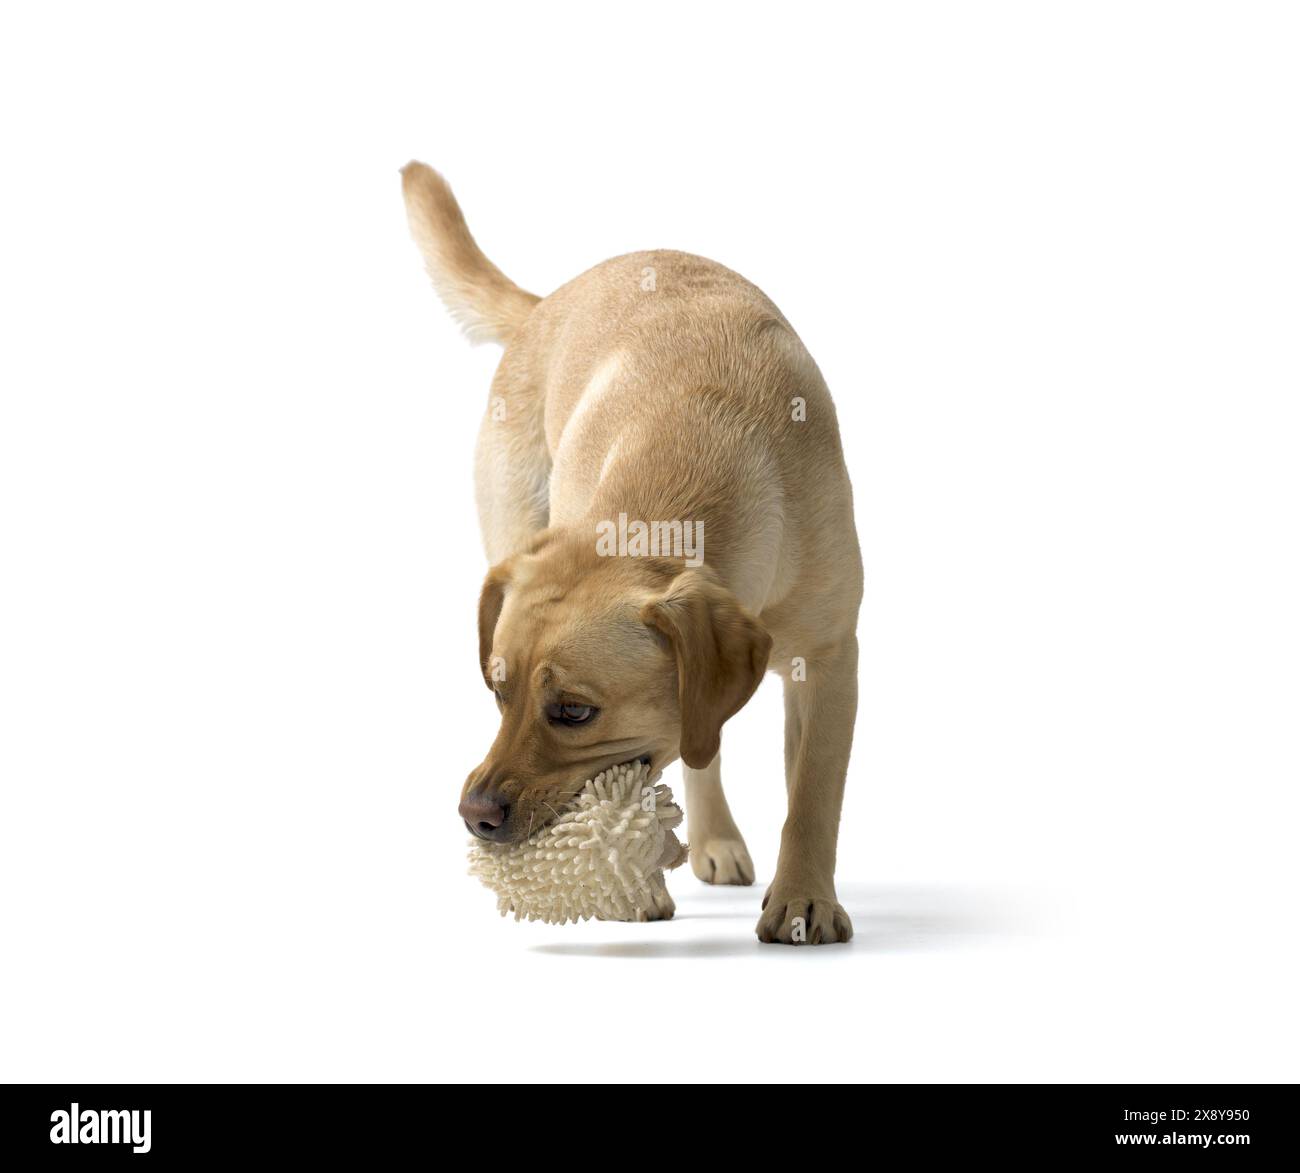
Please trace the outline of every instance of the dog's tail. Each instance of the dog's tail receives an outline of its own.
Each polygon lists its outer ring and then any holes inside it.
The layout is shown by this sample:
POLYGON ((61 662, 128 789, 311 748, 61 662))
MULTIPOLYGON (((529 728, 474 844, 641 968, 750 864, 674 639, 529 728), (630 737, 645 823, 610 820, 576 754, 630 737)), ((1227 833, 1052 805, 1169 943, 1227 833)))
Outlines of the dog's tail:
POLYGON ((402 169, 402 185, 412 235, 420 250, 436 292, 472 342, 488 341, 506 342, 527 317, 540 298, 515 286, 480 250, 468 228, 460 208, 446 180, 429 166, 413 161, 402 169))

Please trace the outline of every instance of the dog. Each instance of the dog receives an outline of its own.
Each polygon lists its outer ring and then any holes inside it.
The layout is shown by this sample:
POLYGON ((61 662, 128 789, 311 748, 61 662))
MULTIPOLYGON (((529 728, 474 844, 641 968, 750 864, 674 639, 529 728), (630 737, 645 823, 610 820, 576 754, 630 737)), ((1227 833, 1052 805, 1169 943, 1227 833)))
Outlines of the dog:
POLYGON ((831 396, 812 357, 776 306, 756 287, 718 263, 672 250, 637 252, 600 263, 543 299, 516 286, 481 252, 445 179, 415 161, 401 171, 410 227, 436 291, 470 337, 503 345, 476 447, 476 500, 489 568, 478 604, 480 671, 502 715, 495 742, 464 784, 458 811, 473 834, 498 842, 519 842, 541 827, 601 768, 639 758, 656 770, 682 758, 691 870, 705 883, 752 885, 755 871, 722 789, 720 754, 721 726, 747 702, 769 669, 784 680, 787 811, 775 873, 755 929, 762 942, 847 942, 853 926, 835 893, 836 844, 857 706, 857 620, 863 580, 850 485, 831 396))

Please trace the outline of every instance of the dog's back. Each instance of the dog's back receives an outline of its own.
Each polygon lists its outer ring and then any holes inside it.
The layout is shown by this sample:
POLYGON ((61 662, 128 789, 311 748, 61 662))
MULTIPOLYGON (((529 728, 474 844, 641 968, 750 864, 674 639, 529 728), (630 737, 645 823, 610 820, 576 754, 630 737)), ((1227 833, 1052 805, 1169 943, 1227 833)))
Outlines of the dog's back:
MULTIPOLYGON (((810 565, 839 565, 836 583, 861 579, 848 485, 832 401, 814 361, 775 304, 757 286, 715 261, 673 250, 639 251, 601 262, 541 299, 516 287, 479 251, 445 180, 423 164, 411 164, 402 173, 413 233, 441 297, 472 338, 497 340, 507 347, 493 384, 490 410, 510 421, 511 444, 486 455, 480 442, 480 502, 497 497, 501 482, 521 479, 520 492, 546 501, 533 515, 540 524, 570 523, 591 511, 601 486, 638 498, 637 508, 663 518, 714 513, 711 559, 733 573, 738 595, 751 606, 775 605, 799 585, 800 571, 810 565), (652 454, 633 452, 629 439, 657 436, 652 454)), ((824 574, 803 593, 808 612, 819 616, 824 574)), ((493 504, 483 507, 485 530, 496 527, 493 504)))

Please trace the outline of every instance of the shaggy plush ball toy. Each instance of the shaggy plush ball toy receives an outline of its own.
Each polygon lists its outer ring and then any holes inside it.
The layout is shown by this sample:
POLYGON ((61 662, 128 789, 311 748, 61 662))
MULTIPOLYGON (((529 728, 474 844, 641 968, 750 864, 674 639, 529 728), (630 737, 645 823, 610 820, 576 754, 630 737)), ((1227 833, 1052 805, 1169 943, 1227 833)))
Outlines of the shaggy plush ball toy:
POLYGON ((683 818, 667 787, 650 783, 648 766, 638 761, 612 767, 588 781, 571 806, 554 821, 520 844, 496 844, 475 839, 471 844, 470 871, 496 893, 501 914, 558 924, 591 918, 622 921, 645 921, 671 918, 675 909, 664 882, 664 869, 677 867, 688 855, 673 830, 683 818))

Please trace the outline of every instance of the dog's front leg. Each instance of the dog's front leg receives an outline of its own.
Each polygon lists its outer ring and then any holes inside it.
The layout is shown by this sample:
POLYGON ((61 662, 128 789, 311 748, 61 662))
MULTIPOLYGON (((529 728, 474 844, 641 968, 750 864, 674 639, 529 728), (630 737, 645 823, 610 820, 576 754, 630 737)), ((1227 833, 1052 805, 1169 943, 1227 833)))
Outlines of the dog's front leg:
POLYGON ((748 885, 754 882, 754 869, 747 848, 731 814, 722 786, 720 752, 704 770, 697 770, 683 764, 688 826, 689 858, 694 875, 706 883, 724 885, 748 885))
POLYGON ((761 942, 821 944, 847 941, 853 933, 850 919, 836 898, 834 879, 838 828, 857 705, 857 642, 853 636, 822 656, 808 658, 800 673, 784 676, 788 805, 775 878, 768 890, 756 931, 761 942))

